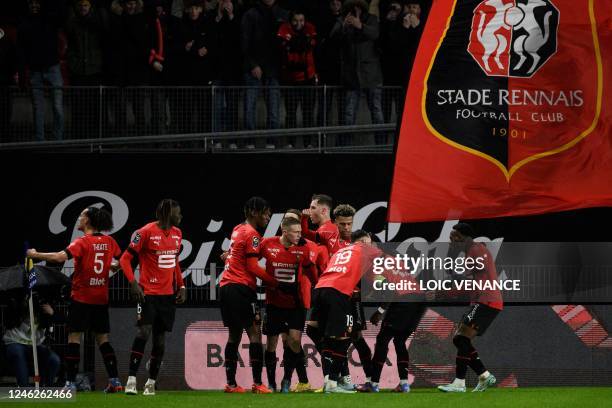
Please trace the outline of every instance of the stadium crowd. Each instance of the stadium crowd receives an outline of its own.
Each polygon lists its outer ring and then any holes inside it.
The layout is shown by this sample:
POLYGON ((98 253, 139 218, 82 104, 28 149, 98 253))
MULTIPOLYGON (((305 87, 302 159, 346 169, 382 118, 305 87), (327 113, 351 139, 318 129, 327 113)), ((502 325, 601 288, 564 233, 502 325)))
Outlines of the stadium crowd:
MULTIPOLYGON (((64 139, 65 98, 71 107, 70 134, 85 138, 88 124, 100 122, 101 102, 109 113, 102 115, 115 135, 124 134, 133 121, 134 135, 165 133, 166 123, 171 133, 182 133, 257 129, 257 100, 263 92, 266 104, 266 129, 298 127, 298 107, 301 112, 301 126, 328 126, 332 107, 336 107, 337 125, 355 125, 361 96, 365 95, 372 124, 390 122, 394 102, 396 112, 401 111, 401 93, 383 96, 383 86, 405 87, 427 11, 427 3, 418 0, 282 0, 23 0, 20 16, 9 23, 0 21, 0 133, 3 141, 8 141, 15 85, 31 89, 35 140, 45 140, 45 86, 49 85, 53 114, 53 139, 64 139), (65 87, 111 87, 102 103, 96 90, 65 87), (150 115, 145 115, 145 99, 150 100, 150 115), (324 92, 316 92, 317 85, 332 87, 324 92), (281 105, 284 101, 285 117, 281 120, 281 105), (128 105, 135 120, 128 121, 128 105)), ((377 136, 376 144, 385 143, 377 136)))

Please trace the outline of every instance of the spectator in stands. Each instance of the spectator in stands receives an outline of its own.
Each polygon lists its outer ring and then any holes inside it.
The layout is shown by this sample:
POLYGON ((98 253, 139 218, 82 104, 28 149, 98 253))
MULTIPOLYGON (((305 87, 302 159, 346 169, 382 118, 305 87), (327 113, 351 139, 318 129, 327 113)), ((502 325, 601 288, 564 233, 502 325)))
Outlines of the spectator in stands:
POLYGON ((163 0, 145 0, 145 14, 150 32, 150 41, 151 41, 148 61, 149 65, 149 84, 154 87, 150 92, 151 100, 151 132, 158 135, 164 131, 167 120, 166 108, 167 92, 162 87, 167 85, 166 54, 166 45, 168 38, 169 26, 174 19, 170 17, 166 11, 163 0))
POLYGON ((173 100, 171 114, 173 120, 178 127, 180 133, 193 132, 206 132, 210 130, 211 107, 209 89, 202 87, 210 85, 214 56, 214 45, 213 20, 204 15, 204 2, 200 0, 185 0, 186 8, 175 39, 175 53, 179 59, 180 73, 182 80, 182 85, 187 86, 181 93, 182 100, 173 100), (195 120, 195 127, 191 120, 195 120))
MULTIPOLYGON (((81 87, 97 87, 102 84, 104 42, 108 32, 108 17, 104 9, 95 8, 92 0, 75 0, 74 9, 66 23, 65 32, 67 39, 67 59, 71 85, 81 87)), ((70 91, 69 95, 71 103, 71 130, 73 135, 78 138, 85 138, 93 136, 87 132, 98 128, 100 121, 99 88, 83 88, 70 91)))
MULTIPOLYGON (((219 0, 214 19, 215 43, 217 55, 214 61, 213 84, 215 86, 214 103, 213 132, 217 132, 238 130, 238 109, 240 92, 238 88, 232 88, 242 85, 242 60, 240 30, 241 11, 234 0, 219 0)), ((230 144, 230 148, 236 148, 236 144, 230 144)))
POLYGON ((17 35, 17 44, 19 71, 19 78, 22 86, 25 86, 26 70, 29 71, 30 84, 32 88, 32 98, 35 134, 36 140, 44 140, 45 103, 44 86, 46 82, 52 87, 53 125, 53 137, 59 140, 63 139, 64 126, 63 93, 62 94, 63 81, 59 61, 59 30, 63 22, 64 9, 62 9, 60 0, 28 0, 28 14, 18 26, 17 35))
POLYGON ((113 60, 110 68, 117 85, 121 87, 110 99, 111 110, 115 106, 119 106, 118 110, 114 112, 116 129, 117 134, 124 134, 127 130, 127 104, 130 102, 136 123, 131 133, 135 135, 145 134, 145 116, 144 112, 145 90, 139 87, 147 85, 149 69, 148 62, 150 54, 150 33, 146 18, 143 12, 143 0, 114 0, 111 6, 113 17, 111 30, 112 40, 112 50, 113 60))
MULTIPOLYGON (((365 93, 373 124, 382 124, 384 120, 381 106, 382 86, 383 81, 378 50, 376 46, 376 42, 379 36, 379 25, 376 17, 368 13, 368 4, 363 0, 348 0, 343 4, 342 19, 336 23, 331 34, 331 38, 337 38, 341 41, 342 75, 342 82, 346 88, 345 125, 354 125, 356 121, 361 94, 365 93)), ((386 134, 376 134, 376 144, 384 144, 386 134)), ((346 137, 340 137, 340 144, 347 143, 346 137)))
MULTIPOLYGON (((243 16, 241 25, 242 31, 242 48, 244 60, 245 84, 247 88, 245 98, 245 129, 252 130, 256 128, 256 104, 261 89, 265 86, 264 92, 267 108, 267 129, 277 129, 280 125, 280 96, 279 81, 280 49, 277 45, 277 34, 280 24, 287 21, 288 12, 276 5, 274 0, 261 0, 256 6, 248 10, 243 16)), ((268 140, 266 148, 275 148, 272 140, 268 140)))
POLYGON ((320 14, 315 22, 317 30, 317 40, 318 45, 315 51, 315 59, 319 81, 319 85, 326 85, 331 87, 319 92, 318 103, 318 126, 327 126, 333 124, 331 116, 334 95, 340 96, 336 98, 337 110, 337 120, 336 125, 342 125, 344 121, 344 94, 338 91, 337 87, 341 85, 341 55, 339 52, 340 46, 339 35, 334 38, 330 36, 333 28, 337 22, 341 17, 342 4, 341 0, 322 0, 328 3, 328 7, 326 12, 320 14))
MULTIPOLYGON (((282 84, 291 87, 287 89, 284 96, 286 111, 286 128, 297 128, 297 108, 301 106, 303 122, 302 127, 312 127, 314 123, 314 107, 316 96, 313 86, 317 85, 317 80, 314 56, 314 49, 316 42, 316 29, 311 23, 306 21, 304 11, 297 10, 290 13, 289 20, 281 25, 278 32, 282 53, 281 76, 282 84)), ((305 135, 303 143, 306 148, 310 145, 310 137, 305 135)), ((293 147, 295 140, 289 140, 287 147, 293 147)))
MULTIPOLYGON (((31 337, 32 327, 30 322, 28 302, 23 295, 17 299, 13 298, 9 299, 5 323, 5 330, 3 341, 6 347, 6 358, 13 370, 19 387, 29 387, 29 376, 31 364, 33 357, 33 350, 31 337)), ((35 297, 35 322, 34 329, 36 333, 36 347, 38 356, 39 370, 41 377, 41 386, 53 386, 60 364, 60 360, 57 354, 44 344, 46 331, 52 324, 54 311, 50 304, 43 301, 38 302, 35 297)))
POLYGON ((9 142, 9 134, 12 111, 11 92, 10 87, 15 85, 15 79, 17 70, 16 61, 16 52, 14 44, 2 28, 0 26, 0 142, 9 142))
POLYGON ((383 98, 382 105, 385 121, 391 123, 392 105, 394 101, 397 117, 401 117, 407 84, 422 31, 421 16, 421 7, 418 2, 411 0, 406 1, 394 0, 389 5, 389 9, 384 11, 384 19, 381 23, 381 59, 385 86, 402 87, 401 92, 391 88, 383 98))

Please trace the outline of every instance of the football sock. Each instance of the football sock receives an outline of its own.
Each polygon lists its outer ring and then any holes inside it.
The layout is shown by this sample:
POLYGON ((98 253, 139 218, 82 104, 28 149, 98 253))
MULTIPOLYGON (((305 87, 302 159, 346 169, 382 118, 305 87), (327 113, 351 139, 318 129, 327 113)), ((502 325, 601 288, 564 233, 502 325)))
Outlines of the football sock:
POLYGON ((262 383, 262 377, 264 354, 263 347, 261 343, 250 343, 249 348, 249 358, 252 370, 253 382, 258 385, 262 383))
POLYGON ((238 343, 233 343, 227 342, 225 349, 225 368, 226 372, 227 384, 231 386, 235 386, 237 385, 235 377, 236 375, 238 360, 238 343))
POLYGON ((149 371, 149 379, 156 380, 158 376, 165 350, 164 344, 160 345, 154 345, 151 353, 149 371))
POLYGON ((471 359, 470 354, 470 348, 471 344, 469 338, 461 335, 457 335, 453 338, 453 342, 457 349, 456 364, 456 379, 465 379, 467 371, 468 365, 471 359))
POLYGON ((66 377, 67 381, 75 382, 77 373, 79 368, 80 360, 80 343, 68 343, 67 351, 66 352, 65 357, 66 377))
POLYGON ((271 387, 276 388, 276 376, 275 378, 277 363, 277 359, 276 352, 265 351, 265 363, 268 383, 271 387))
POLYGON ((472 350, 469 355, 470 359, 468 365, 469 363, 470 368, 479 376, 483 374, 487 371, 484 365, 480 359, 478 353, 473 347, 471 343, 470 342, 470 346, 472 350))
POLYGON ((117 361, 116 356, 113 348, 109 342, 104 343, 99 345, 99 350, 103 358, 104 364, 109 378, 118 378, 117 361))
POLYGON ((356 349, 357 349, 361 364, 364 371, 366 377, 371 377, 372 365, 372 355, 371 350, 369 346, 363 337, 360 337, 354 344, 356 349))
POLYGON ((136 336, 133 343, 130 357, 129 370, 129 376, 136 376, 142 359, 144 354, 144 350, 146 345, 147 340, 136 336))
POLYGON ((351 342, 350 339, 330 339, 329 343, 329 354, 332 360, 330 368, 330 379, 334 381, 338 381, 341 377, 343 368, 347 360, 347 353, 351 342))
POLYGON ((374 383, 378 383, 380 380, 381 373, 387 358, 388 352, 388 343, 392 340, 392 335, 386 330, 382 328, 377 336, 375 346, 374 355, 372 359, 372 366, 371 381, 374 383))
POLYGON ((296 372, 298 376, 299 382, 304 383, 308 383, 309 381, 306 368, 306 357, 303 349, 300 350, 299 356, 296 362, 296 372))
POLYGON ((408 378, 409 366, 409 354, 405 342, 407 338, 403 336, 394 338, 394 344, 396 352, 397 360, 397 365, 398 375, 400 380, 404 380, 408 378))

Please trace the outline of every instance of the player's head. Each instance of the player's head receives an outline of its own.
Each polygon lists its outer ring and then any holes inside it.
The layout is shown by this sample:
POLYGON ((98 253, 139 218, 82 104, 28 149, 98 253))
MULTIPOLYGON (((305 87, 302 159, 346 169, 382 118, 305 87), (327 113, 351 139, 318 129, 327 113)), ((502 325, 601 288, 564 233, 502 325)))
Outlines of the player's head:
POLYGON ((313 223, 319 225, 325 222, 331 218, 331 210, 333 206, 333 200, 330 196, 323 194, 316 194, 311 197, 310 212, 310 218, 313 223))
POLYGON ((449 239, 451 243, 451 246, 457 249, 466 249, 472 242, 475 236, 475 233, 473 228, 469 223, 459 222, 452 227, 452 231, 450 232, 449 239))
POLYGON ((301 223, 299 220, 292 217, 285 217, 281 223, 282 237, 289 242, 294 245, 297 245, 300 240, 301 236, 301 223))
POLYGON ((160 228, 164 229, 168 229, 174 226, 178 226, 182 219, 181 211, 180 206, 178 202, 172 199, 163 199, 158 205, 156 211, 156 217, 158 221, 160 228))
POLYGON ((244 206, 244 214, 248 222, 252 224, 257 228, 265 228, 270 220, 271 213, 271 209, 269 203, 264 199, 260 197, 255 196, 248 199, 244 206))
POLYGON ((297 209, 290 208, 292 209, 287 209, 283 217, 283 220, 287 218, 293 218, 299 221, 301 220, 301 212, 297 209))
POLYGON ((370 233, 362 229, 352 232, 351 237, 351 242, 354 243, 361 243, 367 245, 371 245, 372 241, 370 233))
POLYGON ((78 230, 83 231, 87 229, 91 229, 95 232, 109 231, 113 229, 113 222, 111 214, 106 210, 91 206, 82 211, 77 222, 78 230))
POLYGON ((355 208, 348 204, 341 204, 335 207, 333 211, 334 218, 334 222, 337 226, 341 237, 344 241, 351 241, 351 236, 353 223, 353 219, 356 212, 355 208))

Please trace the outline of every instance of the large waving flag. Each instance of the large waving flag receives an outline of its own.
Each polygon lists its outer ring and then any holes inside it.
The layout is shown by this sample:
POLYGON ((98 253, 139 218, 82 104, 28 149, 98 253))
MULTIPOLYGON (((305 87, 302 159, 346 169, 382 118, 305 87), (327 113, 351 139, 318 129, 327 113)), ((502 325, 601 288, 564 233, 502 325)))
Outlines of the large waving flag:
POLYGON ((579 208, 612 205, 612 0, 435 0, 418 51, 409 86, 396 154, 388 217, 391 222, 409 222, 535 214, 579 208))

